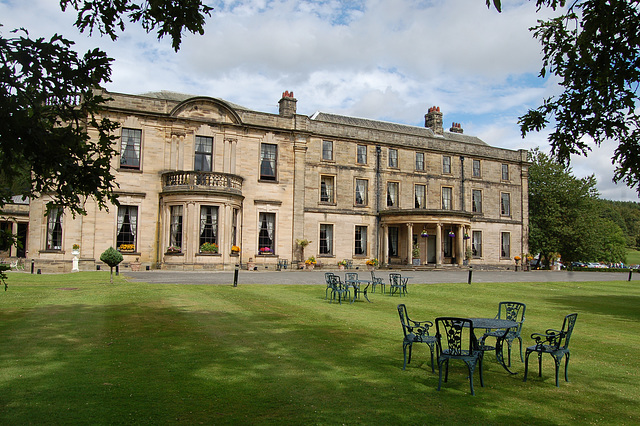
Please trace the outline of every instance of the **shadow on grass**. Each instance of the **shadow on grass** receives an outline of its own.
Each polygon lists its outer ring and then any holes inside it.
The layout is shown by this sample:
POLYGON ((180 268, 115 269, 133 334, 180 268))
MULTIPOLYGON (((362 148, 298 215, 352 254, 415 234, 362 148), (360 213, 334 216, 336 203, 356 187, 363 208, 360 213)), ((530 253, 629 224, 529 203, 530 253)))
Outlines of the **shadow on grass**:
MULTIPOLYGON (((333 307, 331 313, 310 311, 267 299, 245 301, 245 306, 231 306, 226 310, 192 310, 175 306, 128 304, 100 305, 55 305, 13 310, 0 314, 2 335, 0 384, 1 418, 3 424, 62 424, 77 423, 106 424, 121 423, 152 424, 174 422, 217 424, 291 424, 362 423, 366 424, 481 423, 548 423, 547 410, 538 410, 538 403, 580 416, 581 406, 568 404, 575 390, 569 385, 560 390, 535 380, 522 384, 521 375, 509 376, 495 363, 487 362, 484 389, 476 382, 476 398, 470 396, 464 367, 452 364, 448 383, 436 393, 438 376, 429 370, 427 349, 417 350, 407 371, 402 371, 401 330, 398 322, 398 339, 380 339, 375 331, 381 318, 370 319, 366 326, 352 315, 368 305, 333 307), (339 323, 332 315, 338 313, 344 317, 339 323)), ((610 409, 628 410, 628 401, 609 399, 610 409)))

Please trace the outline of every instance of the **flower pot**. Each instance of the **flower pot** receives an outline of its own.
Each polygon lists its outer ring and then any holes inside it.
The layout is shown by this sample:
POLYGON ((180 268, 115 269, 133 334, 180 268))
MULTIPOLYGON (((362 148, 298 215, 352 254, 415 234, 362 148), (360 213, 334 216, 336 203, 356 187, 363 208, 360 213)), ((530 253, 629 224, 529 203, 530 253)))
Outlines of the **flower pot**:
POLYGON ((139 262, 132 262, 131 261, 130 266, 131 271, 139 271, 141 266, 141 263, 139 262))
POLYGON ((306 264, 306 269, 309 270, 313 270, 315 266, 314 264, 306 264))
POLYGON ((339 270, 344 270, 345 269, 345 265, 337 265, 339 266, 339 270))

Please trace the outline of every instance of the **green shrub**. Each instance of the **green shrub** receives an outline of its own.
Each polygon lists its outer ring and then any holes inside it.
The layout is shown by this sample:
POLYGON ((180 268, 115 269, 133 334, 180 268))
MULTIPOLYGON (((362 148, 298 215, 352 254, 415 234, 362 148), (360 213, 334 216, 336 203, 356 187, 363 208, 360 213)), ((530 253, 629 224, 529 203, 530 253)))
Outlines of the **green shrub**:
POLYGON ((111 270, 110 278, 110 282, 113 283, 113 268, 123 261, 123 255, 112 247, 110 247, 102 253, 100 257, 100 260, 110 266, 111 270))

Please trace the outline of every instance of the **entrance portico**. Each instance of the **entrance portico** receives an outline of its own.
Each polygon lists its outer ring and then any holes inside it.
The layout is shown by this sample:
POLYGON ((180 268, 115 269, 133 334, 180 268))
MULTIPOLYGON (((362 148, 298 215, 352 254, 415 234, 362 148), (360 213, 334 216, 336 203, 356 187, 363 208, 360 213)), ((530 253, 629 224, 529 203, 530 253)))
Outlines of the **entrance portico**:
POLYGON ((439 210, 394 210, 381 212, 381 255, 383 263, 389 265, 412 265, 414 246, 418 249, 419 253, 420 264, 429 264, 439 267, 446 264, 457 265, 462 265, 465 257, 466 245, 470 244, 471 226, 472 214, 463 212, 439 210))

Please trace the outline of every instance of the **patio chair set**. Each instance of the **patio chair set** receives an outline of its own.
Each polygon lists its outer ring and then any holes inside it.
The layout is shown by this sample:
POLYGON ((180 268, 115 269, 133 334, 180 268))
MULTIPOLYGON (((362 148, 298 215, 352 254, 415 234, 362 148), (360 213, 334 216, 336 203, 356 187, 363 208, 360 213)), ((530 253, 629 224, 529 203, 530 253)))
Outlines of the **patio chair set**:
MULTIPOLYGON (((333 272, 326 272, 325 275, 326 288, 325 293, 325 299, 329 299, 330 303, 337 299, 340 305, 343 299, 351 298, 351 288, 354 292, 352 303, 362 293, 366 300, 370 302, 368 298, 369 288, 371 288, 371 293, 375 293, 378 287, 381 289, 382 293, 386 293, 386 284, 383 278, 376 276, 374 271, 370 271, 371 275, 371 279, 359 279, 358 273, 352 272, 348 272, 344 274, 344 281, 340 276, 333 272)), ((389 273, 389 295, 393 295, 397 294, 401 296, 408 294, 407 285, 410 278, 399 273, 389 273)))
POLYGON ((495 351, 498 362, 511 374, 516 374, 509 370, 511 363, 511 345, 516 339, 519 341, 521 361, 525 363, 524 377, 523 382, 527 380, 529 356, 534 353, 538 354, 539 377, 542 377, 542 354, 550 354, 555 363, 555 384, 559 388, 559 368, 563 358, 565 359, 565 381, 569 381, 567 372, 570 355, 569 344, 577 317, 577 312, 565 316, 561 329, 548 329, 543 333, 534 333, 530 336, 536 343, 526 348, 524 358, 523 356, 521 331, 525 318, 526 305, 518 302, 499 302, 497 315, 493 318, 477 318, 439 317, 435 319, 435 334, 433 333, 434 322, 412 320, 409 316, 405 305, 400 303, 397 307, 404 335, 403 344, 404 363, 403 371, 411 361, 413 343, 424 343, 430 348, 432 372, 435 372, 434 353, 437 361, 439 372, 438 391, 442 387, 444 366, 444 383, 448 380, 449 360, 462 361, 467 365, 471 394, 475 396, 473 380, 475 369, 479 370, 480 385, 484 387, 483 374, 483 360, 485 352, 495 351), (508 366, 504 360, 502 353, 504 341, 508 345, 508 366), (495 346, 486 345, 488 338, 495 338, 495 346), (483 333, 479 340, 476 336, 477 330, 483 333))

